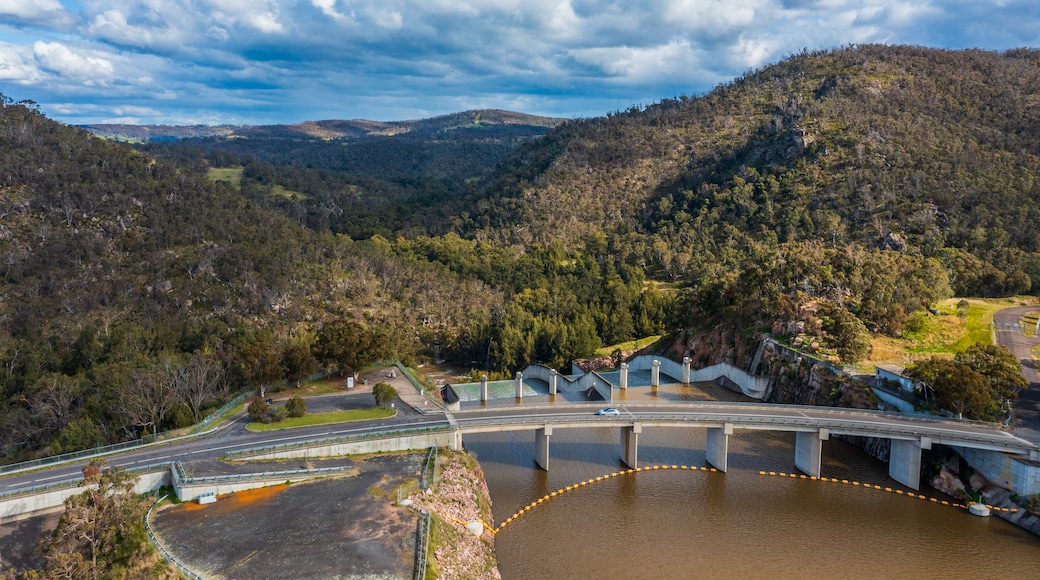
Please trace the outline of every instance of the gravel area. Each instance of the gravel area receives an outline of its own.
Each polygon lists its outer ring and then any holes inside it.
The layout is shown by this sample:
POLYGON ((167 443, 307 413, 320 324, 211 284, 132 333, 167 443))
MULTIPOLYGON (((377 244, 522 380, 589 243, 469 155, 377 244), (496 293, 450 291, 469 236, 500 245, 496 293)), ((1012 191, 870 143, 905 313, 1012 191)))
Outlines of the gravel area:
MULTIPOLYGON (((207 578, 297 578, 360 579, 411 578, 414 564, 415 538, 418 520, 414 511, 395 506, 397 485, 416 478, 426 454, 381 456, 352 462, 361 469, 357 475, 235 493, 208 505, 189 503, 163 506, 153 515, 152 524, 164 545, 183 565, 207 578)), ((252 465, 253 471, 273 470, 277 465, 267 462, 252 465)), ((277 469, 300 468, 296 461, 277 469)))

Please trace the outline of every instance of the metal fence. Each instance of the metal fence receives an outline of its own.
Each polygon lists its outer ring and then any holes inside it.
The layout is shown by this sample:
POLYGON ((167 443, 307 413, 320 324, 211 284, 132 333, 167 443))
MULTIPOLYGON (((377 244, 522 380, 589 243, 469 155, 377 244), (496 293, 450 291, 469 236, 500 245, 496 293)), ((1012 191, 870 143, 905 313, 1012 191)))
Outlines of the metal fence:
POLYGON ((145 517, 145 523, 148 539, 164 558, 178 569, 183 575, 192 580, 202 580, 202 577, 189 569, 178 561, 174 556, 167 551, 159 541, 150 524, 150 517, 154 508, 167 497, 165 494, 150 507, 145 517))
POLYGON ((419 519, 416 545, 416 559, 414 580, 423 580, 426 574, 427 560, 427 555, 430 537, 430 514, 425 510, 421 510, 419 519))
POLYGON ((237 482, 257 480, 290 479, 294 476, 307 475, 329 475, 336 474, 353 469, 353 466, 332 467, 265 472, 241 474, 235 474, 187 478, 180 475, 182 484, 196 485, 194 484, 220 483, 237 482))
POLYGON ((436 470, 437 446, 433 446, 430 450, 424 466, 421 482, 421 489, 425 490, 434 483, 435 472, 436 470))

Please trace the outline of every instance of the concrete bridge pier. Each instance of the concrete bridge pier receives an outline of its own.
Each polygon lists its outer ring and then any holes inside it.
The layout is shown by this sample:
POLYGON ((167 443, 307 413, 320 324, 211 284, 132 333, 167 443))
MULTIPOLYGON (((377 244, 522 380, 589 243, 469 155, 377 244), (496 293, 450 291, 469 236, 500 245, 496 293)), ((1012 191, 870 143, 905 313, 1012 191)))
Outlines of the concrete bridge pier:
POLYGON ((661 364, 660 361, 656 359, 652 361, 651 378, 651 387, 655 388, 659 386, 660 382, 660 368, 661 364))
POLYGON ((683 359, 681 383, 687 386, 691 381, 691 361, 690 357, 684 357, 683 359))
POLYGON ((548 426, 542 428, 536 429, 535 434, 536 451, 535 456, 536 462, 539 467, 545 471, 549 471, 549 438, 552 433, 552 427, 548 426))
POLYGON ((818 433, 798 431, 796 435, 795 460, 795 466, 804 473, 811 476, 819 477, 821 473, 822 451, 822 441, 829 439, 829 429, 821 428, 818 433))
POLYGON ((922 449, 931 449, 931 439, 923 436, 919 441, 913 440, 904 440, 892 439, 889 462, 889 476, 902 484, 915 490, 920 490, 921 454, 922 449))
POLYGON ((621 431, 622 460, 629 468, 634 469, 638 467, 637 463, 638 447, 638 434, 641 433, 641 423, 635 423, 630 427, 623 427, 621 431))
POLYGON ((629 367, 628 363, 620 363, 620 375, 619 388, 623 390, 628 388, 628 375, 629 367))
POLYGON ((482 404, 488 402, 488 388, 487 384, 488 380, 486 374, 481 375, 480 387, 481 399, 482 404))
POLYGON ((550 371, 549 390, 549 394, 554 397, 557 393, 558 371, 555 369, 551 369, 550 371))
POLYGON ((523 395, 523 373, 518 371, 516 374, 515 383, 515 395, 517 400, 522 399, 523 395))
POLYGON ((706 458, 707 462, 718 470, 724 472, 727 470, 728 457, 728 436, 733 433, 733 424, 727 423, 720 427, 707 428, 706 441, 706 458))

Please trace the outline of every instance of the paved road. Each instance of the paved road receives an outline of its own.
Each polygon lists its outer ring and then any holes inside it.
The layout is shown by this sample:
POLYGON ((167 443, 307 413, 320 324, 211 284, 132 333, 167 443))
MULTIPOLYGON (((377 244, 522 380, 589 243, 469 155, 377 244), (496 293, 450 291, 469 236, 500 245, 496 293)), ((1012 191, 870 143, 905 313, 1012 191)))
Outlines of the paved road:
MULTIPOLYGON (((398 400, 395 404, 398 413, 395 417, 360 423, 335 424, 265 432, 252 432, 244 429, 249 420, 243 412, 211 434, 138 449, 107 457, 109 465, 129 468, 174 461, 188 461, 217 458, 229 452, 261 446, 384 430, 390 427, 398 428, 448 425, 443 414, 422 415, 398 400)), ((57 482, 82 476, 82 469, 90 460, 86 459, 73 463, 0 478, 0 492, 57 482)), ((314 407, 351 408, 355 406, 371 407, 371 394, 350 393, 332 397, 316 398, 314 407)))
POLYGON ((464 432, 471 432, 533 428, 548 425, 563 427, 618 427, 639 423, 645 426, 710 425, 733 424, 736 429, 793 431, 812 431, 825 427, 833 434, 903 438, 928 437, 935 443, 961 445, 1019 452, 1026 450, 1036 451, 1038 447, 1023 439, 985 423, 926 417, 899 413, 880 413, 875 411, 839 408, 755 403, 714 402, 656 403, 632 403, 617 407, 622 411, 619 416, 595 416, 594 411, 599 405, 528 405, 505 408, 474 409, 451 413, 454 421, 464 432))
MULTIPOLYGON (((540 400, 525 400, 523 404, 472 408, 452 413, 449 420, 469 431, 478 431, 487 426, 505 425, 515 428, 531 428, 530 423, 576 426, 621 426, 638 422, 646 425, 704 423, 710 424, 733 423, 739 429, 806 430, 823 427, 836 434, 931 437, 935 443, 982 442, 989 446, 1019 449, 1031 447, 1024 439, 982 424, 916 417, 903 414, 819 407, 718 402, 652 403, 630 403, 623 406, 621 417, 600 417, 593 414, 600 404, 553 404, 540 400)), ((421 414, 397 399, 398 416, 356 424, 327 425, 280 431, 253 433, 244 428, 249 419, 240 415, 208 435, 126 452, 110 457, 109 465, 135 467, 177 460, 186 461, 217 458, 233 451, 272 445, 407 428, 448 426, 450 422, 443 412, 421 414)), ((87 459, 79 462, 0 478, 0 492, 78 478, 87 459)), ((342 408, 371 404, 369 393, 357 392, 312 399, 314 408, 330 407, 342 408)))
POLYGON ((1020 362, 1022 367, 1022 374, 1030 383, 1029 387, 1019 393, 1019 397, 1013 403, 1012 430, 1016 435, 1034 442, 1040 443, 1040 378, 1030 352, 1031 348, 1040 344, 1040 338, 1026 336, 1021 329, 1021 319, 1026 313, 1040 311, 1039 305, 1008 308, 997 312, 994 316, 997 343, 1007 347, 1020 362))

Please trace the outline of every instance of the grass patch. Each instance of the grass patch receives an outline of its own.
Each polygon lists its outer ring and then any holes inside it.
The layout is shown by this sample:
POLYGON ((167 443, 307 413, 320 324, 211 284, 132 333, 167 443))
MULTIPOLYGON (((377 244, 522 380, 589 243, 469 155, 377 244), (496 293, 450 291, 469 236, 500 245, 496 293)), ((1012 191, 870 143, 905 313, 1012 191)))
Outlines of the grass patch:
POLYGON ((308 414, 297 418, 290 417, 278 423, 260 423, 255 421, 247 425, 247 429, 251 431, 269 431, 335 423, 370 420, 390 417, 396 414, 395 409, 375 408, 352 410, 308 414))
MULTIPOLYGON (((207 178, 214 182, 221 181, 225 181, 231 184, 235 189, 241 189, 241 181, 244 171, 244 167, 235 167, 213 168, 208 168, 207 178)), ((271 186, 271 194, 277 196, 290 200, 297 201, 305 201, 308 196, 304 193, 288 189, 279 185, 275 184, 271 186)))
POLYGON ((656 342, 660 339, 662 335, 655 335, 631 341, 603 347, 596 350, 596 356, 609 356, 614 350, 619 349, 624 352, 641 349, 648 345, 656 342))
MULTIPOLYGON (((1018 297, 997 299, 966 299, 969 305, 966 317, 958 316, 956 305, 961 299, 955 298, 942 301, 935 306, 936 314, 927 316, 921 329, 899 338, 879 335, 873 337, 870 358, 855 368, 871 373, 875 364, 882 363, 905 364, 912 361, 936 357, 952 357, 977 343, 991 344, 992 338, 991 327, 995 313, 1005 308, 1023 305, 1034 299, 1018 297)), ((1037 324, 1034 317, 1032 324, 1037 324)))
POLYGON ((214 168, 210 167, 207 173, 207 178, 214 182, 219 181, 227 181, 237 189, 241 187, 241 179, 244 171, 244 167, 214 168))

